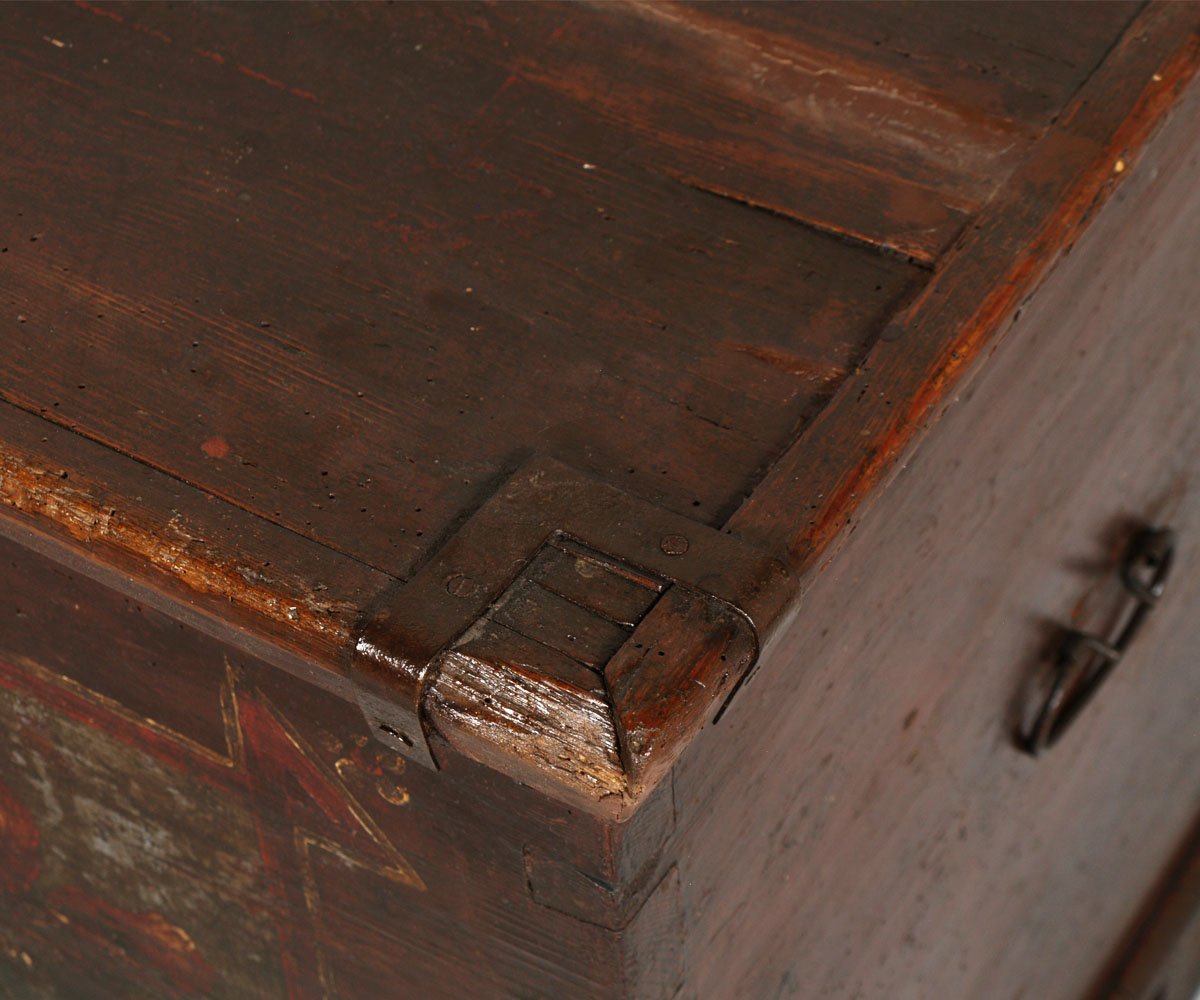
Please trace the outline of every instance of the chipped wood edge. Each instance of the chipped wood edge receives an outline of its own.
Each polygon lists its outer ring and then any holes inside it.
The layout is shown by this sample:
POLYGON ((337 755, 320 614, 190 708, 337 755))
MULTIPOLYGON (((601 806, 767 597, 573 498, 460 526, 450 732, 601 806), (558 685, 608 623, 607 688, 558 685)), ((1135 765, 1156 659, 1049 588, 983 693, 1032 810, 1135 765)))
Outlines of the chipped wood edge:
POLYGON ((0 532, 28 548, 312 683, 353 700, 345 675, 345 655, 366 596, 394 584, 392 579, 307 541, 298 546, 291 534, 166 475, 7 404, 0 404, 4 434, 0 446, 0 532), (343 580, 341 588, 319 582, 325 578, 343 580), (171 511, 165 525, 156 512, 171 511))
POLYGON ((216 551, 178 510, 160 531, 135 522, 112 505, 101 502, 96 485, 67 478, 67 471, 43 464, 37 457, 20 453, 0 444, 0 504, 27 517, 49 520, 64 530, 67 536, 86 547, 110 547, 139 556, 155 570, 178 581, 195 593, 218 597, 254 615, 282 625, 294 626, 321 636, 333 644, 345 644, 351 635, 347 620, 354 611, 346 606, 336 607, 306 589, 299 580, 268 577, 231 554, 216 551))
POLYGON ((945 408, 968 375, 978 369, 1024 302, 1071 247, 1136 164, 1138 152, 1167 121, 1200 70, 1200 4, 1154 1, 1141 12, 1029 155, 937 265, 935 275, 908 307, 890 321, 864 363, 844 380, 831 401, 773 465, 724 528, 778 554, 803 575, 827 561, 829 553, 945 408))
MULTIPOLYGON (((849 377, 826 409, 772 469, 727 527, 734 535, 768 552, 788 552, 792 566, 808 570, 887 477, 1014 312, 1109 197, 1139 149, 1167 117, 1200 64, 1196 6, 1153 4, 1143 12, 1017 173, 948 256, 918 300, 888 327, 861 374, 849 377), (901 351, 922 351, 918 363, 899 367, 890 395, 902 404, 887 411, 851 406, 876 367, 886 373, 901 351), (971 271, 979 256, 1002 254, 1001 270, 984 280, 971 271), (1119 100, 1108 100, 1108 88, 1128 78, 1139 82, 1119 100), (847 472, 838 456, 856 453, 859 461, 847 472), (844 450, 843 435, 855 434, 855 449, 844 450), (796 525, 797 511, 811 511, 808 523, 796 525)), ((213 498, 160 472, 21 411, 41 434, 70 437, 70 462, 7 443, 0 453, 0 526, 27 545, 45 544, 118 589, 156 596, 162 608, 351 701, 356 696, 339 663, 350 648, 358 615, 397 581, 357 565, 358 588, 343 595, 315 595, 316 566, 329 559, 351 560, 305 539, 312 556, 293 572, 258 576, 234 545, 220 545, 214 519, 197 514, 213 498), (164 498, 187 493, 189 510, 163 525, 116 511, 104 498, 139 495, 86 474, 89 468, 137 470, 129 482, 154 482, 164 498), (91 449, 89 461, 78 461, 80 449, 91 449)), ((611 818, 627 818, 654 785, 633 780, 611 705, 504 666, 481 672, 476 661, 449 656, 442 662, 426 708, 442 738, 458 751, 551 795, 611 818)), ((758 620, 760 642, 794 606, 795 584, 775 582, 758 620)), ((705 723, 701 718, 673 734, 669 753, 657 751, 660 778, 705 723)), ((276 557, 299 537, 270 524, 276 557)), ((247 525, 254 516, 217 500, 221 512, 247 525)))
MULTIPOLYGON (((369 731, 396 752, 428 767, 453 766, 438 750, 438 741, 557 798, 610 818, 627 816, 656 789, 688 744, 716 715, 756 660, 769 622, 777 619, 790 594, 787 569, 766 554, 712 528, 652 504, 544 456, 532 456, 362 628, 351 668, 369 731), (564 604, 562 596, 537 584, 531 573, 545 555, 565 545, 592 567, 656 582, 616 643, 572 657, 585 636, 566 635, 575 625, 538 637, 538 631, 564 604), (513 632, 502 620, 512 594, 519 591, 529 614, 529 632, 513 632), (497 625, 521 641, 490 631, 497 625)), ((573 620, 593 612, 584 603, 568 602, 573 620)))
POLYGON ((619 740, 610 705, 602 695, 580 691, 500 665, 482 664, 477 660, 452 653, 445 657, 425 706, 437 728, 456 749, 474 759, 512 774, 530 785, 552 791, 587 809, 621 810, 630 791, 619 751, 619 740))

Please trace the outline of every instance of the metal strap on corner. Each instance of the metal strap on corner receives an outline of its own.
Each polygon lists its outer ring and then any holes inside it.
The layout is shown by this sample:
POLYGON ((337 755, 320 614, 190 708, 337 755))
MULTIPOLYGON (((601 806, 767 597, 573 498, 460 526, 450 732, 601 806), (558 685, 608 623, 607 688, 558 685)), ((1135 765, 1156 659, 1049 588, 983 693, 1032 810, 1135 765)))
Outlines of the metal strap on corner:
POLYGON ((783 564, 735 537, 656 506, 550 459, 534 458, 519 469, 408 583, 397 591, 385 612, 367 623, 357 638, 351 672, 360 705, 375 737, 409 759, 437 768, 423 711, 424 696, 435 675, 438 658, 484 614, 550 538, 561 534, 629 565, 707 594, 739 611, 757 635, 777 617, 789 595, 788 572, 783 564))

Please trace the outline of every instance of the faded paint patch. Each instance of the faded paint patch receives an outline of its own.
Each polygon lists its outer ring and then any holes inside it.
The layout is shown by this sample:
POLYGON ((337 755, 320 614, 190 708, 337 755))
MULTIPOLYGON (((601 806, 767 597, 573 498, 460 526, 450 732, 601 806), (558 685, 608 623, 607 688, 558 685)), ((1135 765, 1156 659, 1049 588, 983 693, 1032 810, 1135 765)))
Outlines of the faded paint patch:
POLYGON ((225 459, 231 453, 231 448, 227 441, 222 437, 218 436, 207 438, 201 445, 201 450, 210 458, 218 460, 225 459))
POLYGON ((0 784, 0 887, 0 896, 20 894, 28 891, 39 873, 39 833, 30 812, 6 785, 0 784))
MULTIPOLYGON (((21 691, 0 687, 0 769, 6 783, 0 794, 0 946, 33 957, 18 983, 22 996, 165 996, 230 998, 284 994, 275 927, 261 903, 270 896, 259 857, 256 826, 246 804, 197 776, 171 767, 142 750, 57 711, 21 691)), ((10 974, 0 965, 0 995, 10 974)))

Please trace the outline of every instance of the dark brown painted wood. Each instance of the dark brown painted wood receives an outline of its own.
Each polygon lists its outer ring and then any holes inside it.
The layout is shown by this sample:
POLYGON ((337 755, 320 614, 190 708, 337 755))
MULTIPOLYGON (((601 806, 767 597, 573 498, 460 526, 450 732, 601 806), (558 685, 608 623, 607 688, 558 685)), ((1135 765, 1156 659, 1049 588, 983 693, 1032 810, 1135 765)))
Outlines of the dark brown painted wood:
POLYGON ((186 484, 8 404, 0 403, 4 434, 0 450, 0 502, 7 515, 0 520, 0 532, 33 547, 52 552, 57 560, 74 559, 80 571, 119 586, 139 588, 138 599, 170 609, 206 630, 252 647, 255 653, 325 687, 345 687, 338 673, 362 609, 395 579, 252 514, 220 502, 186 484))
POLYGON ((719 525, 864 352, 888 314, 923 278, 921 270, 770 215, 706 195, 617 155, 628 137, 597 108, 582 109, 522 78, 508 58, 536 59, 556 31, 587 14, 547 7, 169 9, 30 5, 10 9, 0 52, 8 85, 5 269, 12 283, 0 352, 5 399, 394 576, 404 577, 533 450, 556 455, 673 509, 719 525))
POLYGON ((1188 530, 1168 598, 1078 729, 1036 765, 1011 746, 1053 619, 1099 628, 1112 613, 1114 554, 1132 517, 1195 519, 1195 343, 1177 323, 1195 312, 1196 4, 147 5, 82 2, 0 10, 0 583, 0 990, 35 997, 147 996, 613 998, 680 1000, 830 996, 1078 997, 1112 964, 1195 814, 1196 594, 1188 530))
POLYGON ((436 773, 413 767, 363 734, 358 709, 6 539, 0 545, 0 857, 0 994, 24 997, 130 997, 515 996, 538 998, 656 995, 678 980, 681 945, 678 877, 659 865, 661 840, 674 819, 669 789, 615 837, 605 826, 460 758, 436 773), (613 899, 570 905, 552 875, 568 872, 592 887, 621 884, 613 899), (601 904, 617 915, 598 920, 601 904))
POLYGON ((1181 848, 1178 861, 1168 869, 1161 885, 1149 901, 1146 911, 1132 928, 1128 945, 1118 952, 1110 970, 1106 970, 1094 993, 1096 1000, 1171 1000, 1176 997, 1191 1000, 1200 988, 1200 838, 1194 830, 1181 848))
POLYGON ((1037 998, 1069 1000, 1086 996, 1200 812, 1197 646, 1200 642, 1200 490, 1200 422, 1197 418, 1200 189, 1200 90, 1193 89, 1096 221, 1008 322, 995 353, 955 401, 824 569, 807 576, 801 614, 764 657, 759 673, 717 725, 704 731, 676 770, 676 795, 691 991, 684 996, 1037 998), (1035 761, 1013 741, 1064 626, 1106 633, 1122 600, 1116 560, 1139 523, 1174 525, 1181 534, 1178 568, 1161 605, 1087 712, 1051 751, 1035 761))
MULTIPOLYGON (((692 186, 742 200, 933 263, 1024 155, 1030 145, 1085 79, 1139 5, 1113 3, 1090 8, 1086 18, 1059 4, 939 4, 936 16, 923 16, 911 3, 744 3, 638 4, 636 9, 647 23, 630 71, 614 81, 602 99, 612 112, 637 124, 639 113, 653 115, 654 131, 642 140, 656 145, 654 159, 692 186), (700 106, 678 79, 681 72, 707 75, 707 99, 700 106), (691 51, 677 62, 663 57, 663 51, 685 46, 691 51)), ((597 77, 592 46, 573 50, 560 44, 551 49, 540 76, 562 87, 584 89, 597 77)))
POLYGON ((1200 53, 1194 6, 1166 4, 1151 7, 1120 40, 1107 61, 1017 175, 948 254, 940 271, 911 305, 897 314, 866 361, 817 420, 775 465, 727 526, 759 544, 786 547, 796 563, 803 564, 842 530, 860 504, 895 466, 895 460, 937 413, 958 378, 986 351, 996 334, 1059 253, 1069 249, 1077 235, 1136 162, 1136 153, 1147 132, 1194 78, 1200 53), (1113 129, 1112 113, 1122 117, 1120 128, 1113 129))

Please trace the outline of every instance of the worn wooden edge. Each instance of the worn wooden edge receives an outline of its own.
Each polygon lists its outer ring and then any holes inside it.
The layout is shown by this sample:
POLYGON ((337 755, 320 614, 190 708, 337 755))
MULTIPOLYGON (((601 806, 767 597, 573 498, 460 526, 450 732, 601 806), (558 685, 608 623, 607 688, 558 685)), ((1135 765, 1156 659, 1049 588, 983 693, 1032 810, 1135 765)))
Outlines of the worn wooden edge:
MULTIPOLYGON (((862 516, 968 380, 979 371, 1029 299, 1137 165, 1139 153, 1163 127, 1200 70, 1200 4, 1154 1, 1137 16, 1025 161, 940 261, 934 275, 913 301, 890 321, 863 364, 846 378, 829 404, 771 467, 723 530, 777 555, 792 569, 795 595, 775 618, 759 623, 764 648, 799 615, 807 581, 828 562, 862 516)), ((753 676, 762 651, 729 697, 730 702, 753 676)))
POLYGON ((395 582, 388 576, 210 496, 200 490, 7 403, 0 403, 0 532, 83 575, 91 577, 314 684, 352 699, 344 667, 352 634, 365 603, 395 582))
POLYGON ((713 717, 743 671, 752 666, 758 650, 753 632, 723 606, 679 587, 671 587, 641 627, 604 667, 605 683, 600 690, 584 690, 519 663, 451 652, 440 658, 423 707, 439 737, 463 755, 501 771, 576 808, 617 822, 627 819, 652 798, 692 739, 713 717))
POLYGON ((760 649, 758 622, 774 620, 790 595, 786 567, 753 546, 603 483, 545 456, 533 456, 457 531, 447 544, 365 622, 356 646, 352 669, 369 731, 393 750, 426 767, 453 767, 440 743, 564 801, 607 818, 624 819, 652 794, 698 731, 720 711, 730 693, 756 660, 760 649), (588 580, 638 582, 644 597, 619 624, 588 599, 588 580), (539 571, 555 551, 561 571, 581 573, 575 585, 556 593, 539 571))
MULTIPOLYGON (((1028 159, 945 257, 926 288, 886 329, 860 372, 848 377, 831 403, 772 468, 725 529, 731 540, 765 554, 784 554, 793 570, 810 571, 897 467, 970 371, 976 369, 1021 305, 1137 161, 1137 152, 1168 114, 1198 68, 1200 6, 1153 3, 1138 17, 1028 159)), ((126 590, 348 701, 359 696, 346 664, 362 623, 396 595, 396 580, 70 431, 6 405, 0 409, 5 444, 0 452, 0 530, 120 589, 126 590), (174 512, 166 525, 156 512, 174 512)), ((688 613, 652 615, 637 628, 637 648, 674 651, 666 687, 642 684, 654 666, 645 664, 609 687, 607 700, 514 663, 489 663, 451 654, 439 658, 422 711, 443 745, 566 802, 620 822, 636 811, 730 695, 697 697, 691 689, 724 677, 719 658, 725 648, 752 649, 743 677, 782 623, 797 613, 797 572, 760 583, 751 639, 725 627, 685 642, 688 613), (627 727, 642 725, 667 737, 645 754, 633 747, 627 727), (624 691, 625 703, 613 701, 614 686, 624 691)), ((613 488, 594 483, 568 496, 568 504, 604 495, 613 488)), ((621 528, 636 530, 645 502, 636 501, 621 528)), ((677 533, 714 531, 686 520, 677 533)), ((519 520, 540 520, 533 504, 519 520)))
POLYGON ((1152 2, 1134 21, 1025 161, 940 261, 932 279, 907 307, 889 323, 864 363, 846 378, 829 404, 778 460, 727 524, 725 529, 783 556, 798 571, 810 570, 880 488, 948 404, 966 376, 977 369, 1029 297, 1124 179, 1137 169, 1137 153, 1164 122, 1200 68, 1200 4, 1152 2))

